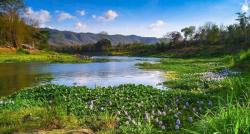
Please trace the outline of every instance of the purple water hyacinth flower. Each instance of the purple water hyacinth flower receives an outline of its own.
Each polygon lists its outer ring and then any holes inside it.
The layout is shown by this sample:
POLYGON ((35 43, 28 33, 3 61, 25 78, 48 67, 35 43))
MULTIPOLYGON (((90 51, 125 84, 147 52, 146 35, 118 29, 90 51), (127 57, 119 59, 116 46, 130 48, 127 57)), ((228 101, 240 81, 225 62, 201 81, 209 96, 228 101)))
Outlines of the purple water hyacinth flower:
POLYGON ((180 126, 181 124, 181 123, 180 119, 177 119, 176 121, 176 125, 180 126))
POLYGON ((209 100, 208 103, 209 106, 211 107, 213 104, 211 100, 209 100))
POLYGON ((166 116, 166 112, 164 110, 162 113, 163 116, 166 116))
POLYGON ((191 124, 193 122, 193 118, 192 117, 188 117, 188 120, 191 124))

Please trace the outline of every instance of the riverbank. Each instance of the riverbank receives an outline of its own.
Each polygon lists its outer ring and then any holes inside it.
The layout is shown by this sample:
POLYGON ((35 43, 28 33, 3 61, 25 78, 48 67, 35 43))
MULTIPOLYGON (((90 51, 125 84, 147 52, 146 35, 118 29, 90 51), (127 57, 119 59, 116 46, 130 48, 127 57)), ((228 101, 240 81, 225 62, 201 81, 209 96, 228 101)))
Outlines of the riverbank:
POLYGON ((138 65, 143 68, 165 70, 167 79, 166 84, 171 90, 159 90, 148 86, 140 85, 123 85, 116 87, 101 88, 89 89, 85 87, 69 87, 54 85, 47 85, 25 89, 18 92, 12 95, 1 99, 0 108, 0 132, 4 133, 21 132, 29 132, 61 130, 67 131, 74 130, 79 130, 83 128, 95 133, 212 133, 216 132, 225 133, 248 133, 250 129, 249 121, 250 107, 250 103, 249 96, 250 92, 249 85, 249 52, 241 54, 237 57, 230 56, 214 58, 200 59, 164 59, 155 64, 145 63, 138 65), (227 74, 222 76, 217 79, 217 75, 227 74))
POLYGON ((104 59, 96 59, 88 57, 85 57, 83 58, 76 55, 72 55, 68 54, 58 53, 51 51, 45 51, 33 50, 29 51, 22 49, 6 48, 0 48, 0 63, 31 63, 35 62, 52 63, 81 63, 100 62, 106 62, 110 60, 104 59))

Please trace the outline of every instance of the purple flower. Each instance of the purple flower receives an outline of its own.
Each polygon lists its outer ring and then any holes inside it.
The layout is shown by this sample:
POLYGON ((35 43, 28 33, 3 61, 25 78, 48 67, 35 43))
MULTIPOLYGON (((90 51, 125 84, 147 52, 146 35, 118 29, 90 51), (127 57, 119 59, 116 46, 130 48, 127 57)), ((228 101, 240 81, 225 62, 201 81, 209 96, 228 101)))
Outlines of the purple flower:
POLYGON ((180 119, 177 119, 176 121, 176 125, 178 125, 178 127, 181 123, 180 119))

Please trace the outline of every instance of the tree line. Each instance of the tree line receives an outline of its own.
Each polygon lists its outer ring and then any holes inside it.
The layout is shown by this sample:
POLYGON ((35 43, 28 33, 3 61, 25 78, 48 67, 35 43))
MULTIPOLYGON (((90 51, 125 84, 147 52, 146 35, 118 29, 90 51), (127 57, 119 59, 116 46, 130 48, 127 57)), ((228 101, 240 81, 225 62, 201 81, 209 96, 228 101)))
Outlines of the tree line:
POLYGON ((26 8, 25 4, 23 0, 0 0, 0 46, 8 46, 17 48, 21 48, 23 44, 26 44, 32 47, 42 49, 49 47, 47 42, 49 37, 49 33, 46 31, 41 30, 38 28, 38 24, 36 21, 28 19, 24 17, 22 17, 22 14, 24 14, 26 8))

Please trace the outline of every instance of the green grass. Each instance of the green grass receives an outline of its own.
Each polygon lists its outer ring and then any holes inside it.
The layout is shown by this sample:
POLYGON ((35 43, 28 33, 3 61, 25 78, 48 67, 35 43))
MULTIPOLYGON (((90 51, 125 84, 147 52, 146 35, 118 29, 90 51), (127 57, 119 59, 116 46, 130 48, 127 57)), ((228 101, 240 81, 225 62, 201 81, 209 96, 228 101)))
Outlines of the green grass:
POLYGON ((0 54, 0 63, 18 63, 37 62, 54 63, 82 63, 99 62, 106 62, 109 60, 105 59, 96 59, 86 58, 84 59, 76 57, 78 56, 72 55, 59 53, 46 51, 42 51, 33 53, 25 53, 21 51, 17 51, 17 53, 11 54, 0 54))

